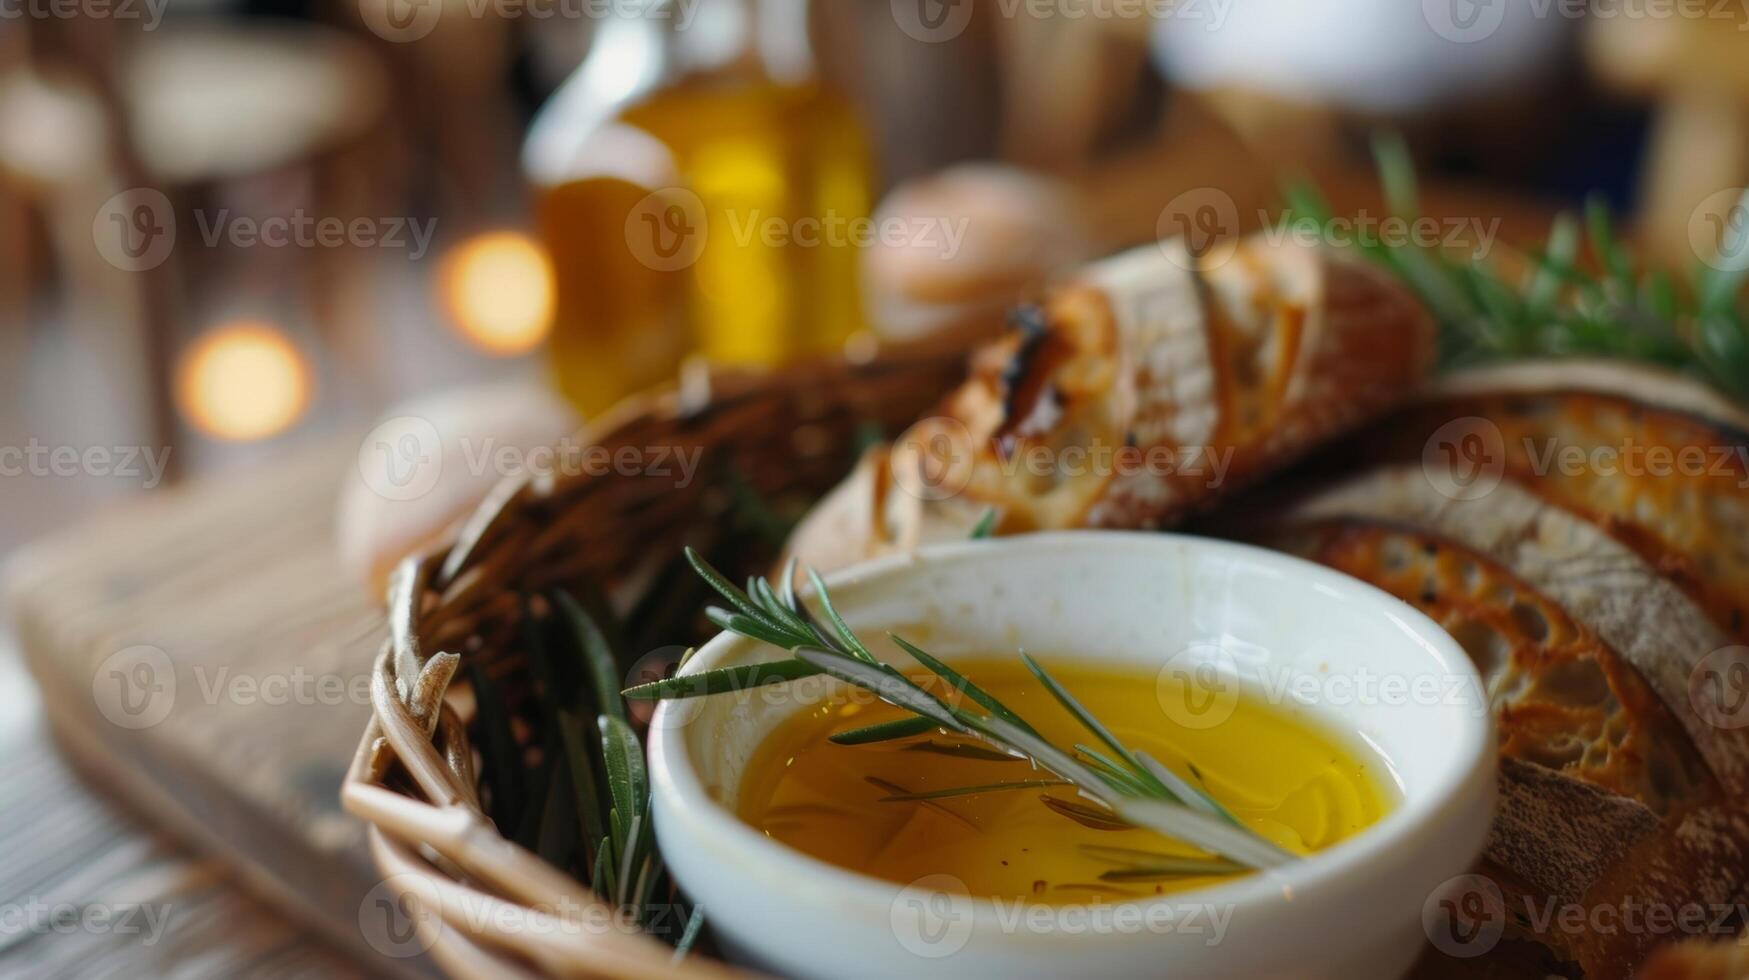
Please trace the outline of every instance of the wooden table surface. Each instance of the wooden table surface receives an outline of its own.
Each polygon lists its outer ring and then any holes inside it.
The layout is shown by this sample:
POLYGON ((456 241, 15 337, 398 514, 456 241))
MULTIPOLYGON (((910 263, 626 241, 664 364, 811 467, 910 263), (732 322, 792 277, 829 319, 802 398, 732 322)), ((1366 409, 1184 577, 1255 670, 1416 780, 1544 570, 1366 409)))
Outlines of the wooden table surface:
POLYGON ((338 807, 339 783, 369 715, 366 677, 385 630, 380 607, 338 569, 331 526, 339 480, 355 459, 357 439, 344 439, 262 465, 191 482, 111 509, 10 556, 3 584, 14 634, 0 651, 0 920, 0 975, 153 977, 420 975, 422 961, 376 955, 360 914, 378 878, 365 852, 363 826, 338 807), (118 669, 115 657, 141 647, 160 660, 142 687, 136 662, 118 669))
POLYGON ((363 977, 370 973, 280 912, 256 899, 228 874, 223 861, 193 853, 130 813, 75 771, 53 743, 41 715, 39 699, 9 640, 0 636, 0 837, 5 843, 0 866, 0 976, 108 978, 363 977))

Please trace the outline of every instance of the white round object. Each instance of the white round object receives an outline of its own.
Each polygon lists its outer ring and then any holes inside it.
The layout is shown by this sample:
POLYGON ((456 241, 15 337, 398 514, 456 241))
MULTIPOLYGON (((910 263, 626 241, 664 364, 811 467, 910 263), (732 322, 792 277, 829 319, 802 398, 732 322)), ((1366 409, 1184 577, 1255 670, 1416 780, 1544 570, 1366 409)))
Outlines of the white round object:
POLYGON ((1176 82, 1195 89, 1238 88, 1265 92, 1291 101, 1375 112, 1406 112, 1448 102, 1500 86, 1543 66, 1573 23, 1556 3, 1546 8, 1504 0, 1188 0, 1160 16, 1153 34, 1153 55, 1160 70, 1176 82))
POLYGON ((403 402, 386 412, 362 439, 343 479, 337 514, 337 548, 345 571, 380 597, 388 574, 403 557, 434 541, 458 520, 466 516, 500 480, 551 464, 554 457, 544 452, 581 425, 571 408, 549 389, 531 382, 512 382, 453 389, 403 402))
MULTIPOLYGON (((1222 942, 1190 930, 1016 929, 1014 915, 1045 910, 930 890, 928 878, 905 887, 846 870, 788 848, 741 821, 735 814, 741 782, 760 742, 789 719, 812 708, 831 688, 819 677, 792 683, 768 697, 725 696, 663 702, 651 720, 650 769, 658 842, 677 883, 704 908, 728 947, 781 974, 800 977, 1025 978, 1111 976, 1348 978, 1403 975, 1428 942, 1422 913, 1443 888, 1470 868, 1488 833, 1495 793, 1496 749, 1492 712, 1473 662, 1452 638, 1412 606, 1338 571, 1260 548, 1186 536, 1083 531, 941 545, 856 567, 828 579, 836 606, 862 636, 880 639, 888 628, 928 637, 929 650, 949 663, 1013 648, 1018 636, 1032 649, 1159 671, 1167 664, 1220 671, 1255 689, 1254 675, 1273 678, 1295 694, 1272 703, 1375 746, 1400 786, 1400 803, 1375 826, 1301 861, 1204 889, 1122 903, 1143 921, 1184 923, 1212 908, 1229 915, 1222 942), (1370 674, 1441 694, 1403 699, 1343 696, 1349 683, 1370 674), (916 910, 945 905, 955 914, 923 931, 913 927, 916 910)), ((782 656, 771 647, 724 632, 698 651, 681 672, 688 675, 782 656)), ((898 650, 877 641, 876 653, 897 658, 898 650)))

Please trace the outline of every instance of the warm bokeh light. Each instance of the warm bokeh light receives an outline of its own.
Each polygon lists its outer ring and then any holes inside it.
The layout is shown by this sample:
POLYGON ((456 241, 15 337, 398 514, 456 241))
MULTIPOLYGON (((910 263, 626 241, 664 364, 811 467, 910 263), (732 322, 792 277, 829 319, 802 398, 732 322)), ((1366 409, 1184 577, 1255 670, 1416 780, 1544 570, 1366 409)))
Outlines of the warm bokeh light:
POLYGON ((277 327, 261 321, 239 321, 210 330, 184 352, 177 370, 176 392, 179 409, 190 425, 212 437, 229 441, 261 440, 286 430, 304 413, 310 399, 311 377, 303 355, 277 327))
POLYGON ((460 244, 446 256, 439 274, 444 308, 464 338, 489 354, 504 356, 523 354, 535 348, 546 338, 552 323, 555 290, 551 266, 542 248, 525 235, 513 232, 496 232, 480 235, 460 244))

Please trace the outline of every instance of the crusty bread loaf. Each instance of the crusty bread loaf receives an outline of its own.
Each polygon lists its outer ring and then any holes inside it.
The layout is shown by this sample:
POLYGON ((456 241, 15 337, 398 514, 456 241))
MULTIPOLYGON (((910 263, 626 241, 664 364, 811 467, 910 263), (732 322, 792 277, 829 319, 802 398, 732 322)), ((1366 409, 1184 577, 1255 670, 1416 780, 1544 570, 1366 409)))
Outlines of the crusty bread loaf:
POLYGON ((1391 591, 1434 617, 1468 649, 1486 678, 1501 727, 1501 804, 1482 870, 1506 897, 1509 935, 1536 940, 1589 977, 1627 977, 1656 947, 1728 926, 1749 883, 1749 718, 1723 668, 1739 660, 1749 599, 1749 474, 1743 414, 1686 380, 1649 369, 1539 364, 1460 375, 1425 392, 1414 405, 1331 452, 1342 474, 1288 505, 1261 539, 1332 565, 1391 591), (1622 924, 1633 908, 1661 910, 1671 921, 1622 924), (1655 446, 1669 451, 1671 469, 1646 454, 1655 446), (1685 450, 1695 466, 1675 465, 1685 450))
POLYGON ((1054 292, 1041 308, 1020 311, 1014 332, 975 355, 969 380, 946 399, 940 412, 875 454, 801 527, 791 547, 801 558, 826 567, 964 533, 990 510, 1000 532, 1077 527, 1156 527, 1174 521, 1222 491, 1279 468, 1311 447, 1372 418, 1404 397, 1431 364, 1433 323, 1409 293, 1382 271, 1329 250, 1254 238, 1198 259, 1176 240, 1145 246, 1092 265, 1054 292))
POLYGON ((1712 942, 1692 941, 1665 948, 1653 956, 1639 975, 1640 980, 1742 980, 1749 975, 1749 933, 1744 933, 1734 940, 1712 942))

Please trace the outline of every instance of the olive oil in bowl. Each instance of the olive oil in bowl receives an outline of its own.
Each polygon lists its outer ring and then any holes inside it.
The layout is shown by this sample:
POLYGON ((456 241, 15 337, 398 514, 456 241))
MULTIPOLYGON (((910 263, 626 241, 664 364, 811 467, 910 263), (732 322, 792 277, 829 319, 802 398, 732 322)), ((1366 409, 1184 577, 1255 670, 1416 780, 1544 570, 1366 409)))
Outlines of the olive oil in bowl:
MULTIPOLYGON (((1054 904, 1126 901, 1202 887, 1227 877, 1144 874, 1158 855, 1205 856, 1195 848, 1149 831, 1120 825, 1070 786, 1022 785, 1055 780, 1052 774, 958 734, 935 734, 866 745, 840 745, 827 740, 834 733, 908 716, 862 692, 844 692, 790 719, 763 741, 747 770, 738 800, 739 817, 771 838, 833 865, 902 884, 943 873, 962 881, 971 895, 1054 904), (973 787, 1005 787, 922 799, 916 797, 973 787)), ((1173 705, 1196 704, 1198 694, 1180 678, 1135 667, 1044 658, 1050 673, 1125 745, 1148 754, 1203 788, 1251 829, 1294 854, 1314 853, 1360 832, 1389 812, 1397 797, 1387 764, 1375 752, 1248 691, 1221 698, 1217 712, 1180 725, 1173 705)), ((1098 745, 1098 740, 1069 714, 1016 657, 956 663, 956 669, 1034 725, 1053 745, 1098 745)), ((946 700, 956 694, 923 674, 913 679, 946 700)))

